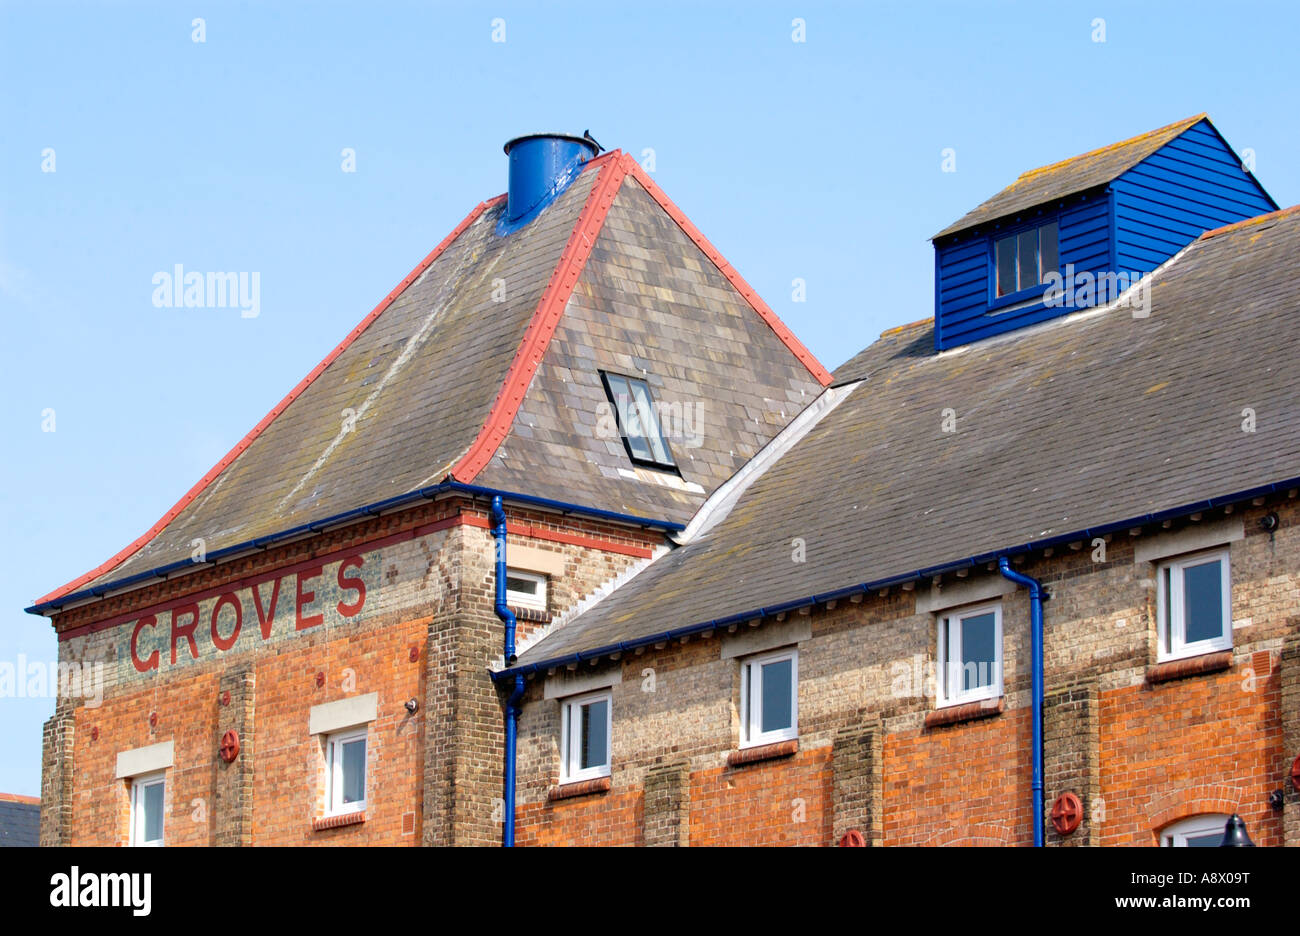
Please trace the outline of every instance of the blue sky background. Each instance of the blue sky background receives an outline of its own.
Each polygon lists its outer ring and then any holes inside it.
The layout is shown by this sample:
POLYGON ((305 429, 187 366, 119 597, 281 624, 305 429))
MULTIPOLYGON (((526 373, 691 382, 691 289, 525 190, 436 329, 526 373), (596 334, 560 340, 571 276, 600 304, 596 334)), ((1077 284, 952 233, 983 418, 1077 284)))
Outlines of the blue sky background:
MULTIPOLYGON (((505 190, 504 140, 534 130, 591 131, 606 147, 655 151, 657 181, 829 368, 836 366, 889 327, 933 314, 931 235, 1026 170, 1205 111, 1236 150, 1255 149, 1258 178, 1283 207, 1300 201, 1300 137, 1294 55, 1277 49, 1300 28, 1298 5, 1140 2, 824 4, 803 0, 733 3, 240 4, 171 0, 162 4, 0 3, 0 310, 3 314, 0 488, 0 663, 57 658, 51 626, 21 611, 31 600, 96 565, 147 529, 353 327, 479 201, 505 190), (181 263, 190 271, 259 271, 262 314, 247 320, 236 310, 154 308, 152 275, 181 263), (957 172, 940 172, 943 148, 956 149, 957 172), (342 148, 356 149, 356 173, 341 172, 342 148), (806 280, 807 302, 791 302, 793 278, 806 280), (793 18, 806 20, 806 43, 791 42, 793 18), (206 19, 206 42, 192 42, 192 18, 206 19), (506 20, 506 42, 491 42, 493 18, 506 20), (56 172, 41 172, 43 149, 54 148, 56 172), (1091 41, 1096 17, 1105 18, 1106 42, 1091 41), (56 432, 41 431, 45 409, 55 409, 56 432)), ((39 794, 42 725, 54 700, 0 698, 0 791, 39 794)))

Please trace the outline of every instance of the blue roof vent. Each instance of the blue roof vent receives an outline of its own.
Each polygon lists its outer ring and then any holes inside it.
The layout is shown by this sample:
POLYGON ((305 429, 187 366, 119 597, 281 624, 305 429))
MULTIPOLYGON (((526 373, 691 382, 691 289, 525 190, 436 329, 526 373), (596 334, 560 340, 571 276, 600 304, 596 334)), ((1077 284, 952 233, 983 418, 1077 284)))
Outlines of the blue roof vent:
POLYGON ((586 132, 582 137, 560 134, 534 134, 513 138, 503 147, 509 159, 509 174, 507 208, 497 225, 497 234, 504 235, 523 227, 529 223, 576 179, 583 165, 600 152, 601 146, 586 132))

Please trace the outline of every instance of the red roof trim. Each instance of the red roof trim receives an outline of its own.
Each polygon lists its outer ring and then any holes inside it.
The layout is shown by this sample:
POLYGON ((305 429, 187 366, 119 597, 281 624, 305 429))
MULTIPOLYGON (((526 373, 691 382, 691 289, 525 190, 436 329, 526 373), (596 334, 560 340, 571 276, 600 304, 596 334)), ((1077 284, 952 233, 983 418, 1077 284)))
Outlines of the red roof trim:
POLYGON ((680 228, 700 249, 773 330, 779 338, 823 386, 829 386, 833 377, 816 358, 797 338, 747 282, 671 200, 640 165, 629 156, 624 155, 623 159, 628 173, 638 181, 680 228))
POLYGON ((452 479, 469 484, 487 465, 508 434, 531 381, 549 345, 571 295, 580 277, 627 170, 627 157, 616 150, 590 161, 583 171, 598 169, 599 173, 573 231, 560 257, 484 424, 475 440, 450 472, 452 479))
POLYGON ((1226 233, 1283 218, 1300 211, 1300 204, 1240 220, 1214 229, 1206 230, 1199 236, 1198 240, 1207 240, 1226 233))
POLYGON ((243 452, 277 416, 281 414, 374 321, 416 278, 488 208, 505 199, 505 194, 479 204, 293 389, 149 530, 101 565, 37 600, 34 604, 41 605, 57 599, 116 567, 137 552, 156 536, 183 510, 200 495, 211 482, 243 452))

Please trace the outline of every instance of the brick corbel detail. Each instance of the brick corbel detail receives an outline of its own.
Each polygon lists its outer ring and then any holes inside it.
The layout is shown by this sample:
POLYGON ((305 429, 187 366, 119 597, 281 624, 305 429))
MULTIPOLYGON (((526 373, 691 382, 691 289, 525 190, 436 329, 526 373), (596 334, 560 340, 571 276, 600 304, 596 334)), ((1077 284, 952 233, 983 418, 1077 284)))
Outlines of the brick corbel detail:
POLYGON ((1154 664, 1148 667, 1146 674, 1146 682, 1154 684, 1225 670, 1232 666, 1233 656, 1232 651, 1222 651, 1183 659, 1154 664))
POLYGON ((1045 843, 1050 845, 1079 847, 1100 844, 1100 829, 1095 828, 1091 817, 1100 796, 1100 701, 1097 677, 1093 675, 1047 691, 1044 696, 1044 809, 1045 843), (1049 817, 1057 796, 1071 791, 1079 797, 1083 808, 1083 819, 1074 833, 1063 836, 1056 832, 1049 817))
POLYGON ((1284 792, 1282 824, 1284 846, 1300 846, 1300 796, 1289 776, 1292 764, 1300 752, 1300 625, 1294 618, 1288 626, 1281 653, 1280 672, 1281 691, 1280 696, 1284 748, 1282 762, 1282 777, 1277 778, 1277 784, 1284 792))
POLYGON ((67 846, 71 844, 73 810, 72 797, 72 783, 74 768, 75 719, 72 711, 61 706, 43 726, 41 803, 39 825, 39 846, 44 847, 67 846))
POLYGON ((868 847, 881 845, 883 838, 883 727, 878 719, 840 729, 835 735, 832 746, 833 796, 833 831, 831 844, 838 843, 849 830, 856 830, 861 833, 868 847))
POLYGON ((563 784, 552 788, 547 796, 550 801, 556 801, 600 793, 607 793, 612 787, 612 781, 610 777, 602 777, 589 780, 563 784))
POLYGON ((727 766, 736 767, 751 763, 792 756, 798 752, 798 739, 784 741, 732 751, 727 758, 727 766))
POLYGON ((255 677, 251 668, 237 668, 222 673, 215 702, 217 712, 217 727, 212 742, 211 754, 215 772, 213 805, 211 817, 212 841, 217 846, 252 846, 252 842, 255 699, 255 677), (217 752, 221 739, 229 729, 238 734, 240 747, 238 755, 232 763, 227 764, 217 752))
POLYGON ((1005 709, 1005 697, 1000 697, 995 701, 985 700, 950 706, 932 711, 927 714, 924 721, 925 727, 929 729, 992 717, 1002 714, 1005 709))
POLYGON ((648 847, 684 847, 689 845, 690 770, 688 760, 678 760, 653 766, 647 771, 644 784, 644 844, 648 847))

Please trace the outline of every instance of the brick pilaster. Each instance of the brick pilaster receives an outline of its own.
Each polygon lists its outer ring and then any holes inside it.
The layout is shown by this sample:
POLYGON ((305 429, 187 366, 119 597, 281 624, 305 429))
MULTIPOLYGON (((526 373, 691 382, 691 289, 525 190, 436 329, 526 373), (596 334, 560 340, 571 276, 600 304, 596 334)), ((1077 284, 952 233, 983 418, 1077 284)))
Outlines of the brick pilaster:
POLYGON ((859 831, 868 846, 879 846, 883 839, 883 728, 878 720, 867 724, 857 724, 839 730, 835 736, 832 749, 833 787, 833 844, 837 844, 849 830, 859 831))
MULTIPOLYGON (((503 625, 492 610, 494 580, 489 573, 492 552, 481 549, 471 555, 481 566, 461 575, 473 575, 472 585, 463 583, 456 601, 460 609, 452 613, 435 613, 429 625, 425 665, 425 755, 423 783, 423 844, 436 846, 500 844, 502 831, 504 704, 507 693, 494 685, 487 665, 501 654, 503 625)), ((447 547, 463 550, 463 528, 447 547)))
POLYGON ((1098 845, 1100 833, 1092 819, 1094 813, 1103 814, 1098 798, 1100 794, 1100 718, 1098 683, 1095 675, 1082 677, 1068 684, 1046 691, 1044 701, 1044 817, 1046 845, 1076 846, 1098 845), (1073 792, 1080 798, 1084 815, 1078 829, 1066 836, 1058 835, 1050 820, 1050 812, 1057 797, 1064 792, 1073 792))
POLYGON ((72 711, 61 706, 44 725, 43 737, 41 799, 39 845, 43 847, 66 846, 71 844, 73 810, 72 797, 72 783, 74 768, 75 719, 72 711))
POLYGON ((689 764, 685 759, 652 766, 647 772, 644 785, 644 844, 648 847, 689 846, 689 829, 690 775, 689 764))
MULTIPOLYGON (((1300 631, 1291 626, 1284 640, 1280 665, 1281 697, 1281 716, 1283 732, 1283 763, 1284 773, 1289 775, 1292 762, 1300 753, 1300 631)), ((1283 841, 1285 846, 1300 846, 1300 791, 1296 790, 1288 775, 1284 776, 1280 785, 1284 791, 1283 824, 1283 841)))
POLYGON ((228 765, 219 755, 215 757, 214 799, 211 816, 213 844, 220 846, 252 846, 254 748, 255 678, 252 669, 245 668, 228 670, 221 676, 216 703, 218 715, 214 752, 227 731, 232 730, 238 734, 240 750, 235 760, 228 765))

